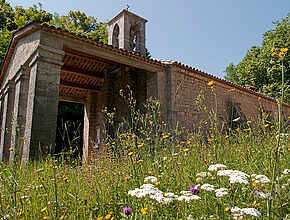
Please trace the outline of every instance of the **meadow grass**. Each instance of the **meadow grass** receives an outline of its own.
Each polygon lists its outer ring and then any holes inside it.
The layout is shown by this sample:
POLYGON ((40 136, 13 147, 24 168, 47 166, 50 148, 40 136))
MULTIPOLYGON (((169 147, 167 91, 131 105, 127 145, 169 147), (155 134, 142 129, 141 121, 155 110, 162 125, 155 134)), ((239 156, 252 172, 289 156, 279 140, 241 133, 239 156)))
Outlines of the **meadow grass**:
MULTIPOLYGON (((272 219, 289 219, 289 142, 289 136, 285 135, 281 138, 279 165, 272 193, 270 179, 275 162, 277 124, 262 124, 255 127, 255 132, 250 128, 239 128, 226 134, 220 133, 214 125, 209 128, 207 140, 201 130, 193 133, 182 131, 178 129, 168 132, 166 123, 159 121, 158 116, 159 108, 157 102, 148 103, 147 109, 153 110, 144 115, 134 111, 134 117, 138 118, 120 126, 124 129, 117 129, 113 135, 108 135, 106 147, 96 155, 91 163, 81 165, 80 160, 74 160, 67 158, 57 158, 50 156, 37 161, 32 161, 27 164, 17 163, 10 165, 2 163, 0 169, 0 219, 255 219, 256 217, 238 209, 251 208, 250 211, 258 211, 261 219, 269 218, 269 212, 272 219), (219 170, 237 170, 244 173, 232 177, 217 175, 219 170), (215 189, 226 188, 226 193, 218 197, 215 191, 208 191, 205 184, 211 184, 215 189), (209 167, 214 164, 224 164, 226 168, 216 167, 217 171, 208 171, 209 167), (254 178, 251 174, 265 175, 264 180, 254 178), (130 205, 130 210, 124 213, 123 208, 130 205), (189 192, 191 186, 195 186, 196 191, 189 192), (233 183, 229 183, 229 178, 234 178, 233 183), (149 176, 146 182, 144 186, 144 179, 149 176), (245 178, 248 183, 241 183, 245 178)), ((109 118, 114 115, 106 113, 109 118)))

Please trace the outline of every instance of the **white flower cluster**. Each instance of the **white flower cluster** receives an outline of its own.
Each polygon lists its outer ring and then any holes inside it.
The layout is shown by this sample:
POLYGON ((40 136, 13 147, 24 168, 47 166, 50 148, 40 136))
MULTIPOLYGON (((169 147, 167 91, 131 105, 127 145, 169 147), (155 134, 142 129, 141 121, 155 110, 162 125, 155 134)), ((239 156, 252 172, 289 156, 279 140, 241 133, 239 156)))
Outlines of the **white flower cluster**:
POLYGON ((288 175, 290 173, 290 169, 285 169, 283 172, 284 175, 288 175))
POLYGON ((226 165, 220 164, 213 164, 215 165, 210 165, 208 169, 210 171, 216 171, 220 169, 225 169, 228 167, 226 165))
POLYGON ((189 195, 191 196, 187 195, 189 196, 185 195, 181 195, 183 196, 180 196, 176 199, 180 201, 181 201, 185 200, 184 201, 189 203, 191 200, 200 200, 201 198, 199 196, 195 195, 189 195))
POLYGON ((231 211, 233 214, 233 219, 244 219, 245 214, 246 215, 250 215, 258 218, 261 217, 261 213, 254 208, 245 208, 241 209, 237 207, 235 207, 231 209, 231 211))
POLYGON ((200 188, 203 190, 210 191, 214 191, 215 189, 213 185, 207 184, 203 184, 200 188))
POLYGON ((219 170, 217 173, 218 176, 228 176, 229 178, 230 183, 232 184, 234 183, 247 184, 249 183, 248 179, 249 175, 243 172, 236 170, 219 170))
POLYGON ((219 188, 221 189, 216 189, 215 192, 216 193, 216 197, 220 197, 219 198, 223 197, 227 195, 229 190, 226 188, 219 188))
POLYGON ((144 182, 146 183, 150 181, 153 183, 155 183, 159 180, 154 176, 147 176, 149 177, 145 177, 144 182))
POLYGON ((254 194, 254 198, 259 199, 267 199, 272 200, 273 198, 269 193, 265 193, 260 191, 255 191, 254 194))
POLYGON ((255 183, 269 183, 270 181, 270 180, 267 176, 263 175, 252 174, 251 177, 252 177, 252 181, 255 183))
MULTIPOLYGON (((135 188, 134 190, 130 190, 127 195, 138 197, 136 198, 141 198, 147 196, 152 199, 156 200, 159 203, 163 203, 167 204, 175 200, 189 202, 192 200, 197 200, 201 199, 200 197, 195 195, 191 195, 190 191, 183 191, 180 193, 184 195, 179 196, 174 194, 175 193, 167 192, 169 193, 164 193, 153 185, 154 184, 144 184, 139 187, 141 188, 135 188)), ((151 182, 156 180, 157 183, 157 178, 153 176, 149 176, 144 179, 145 182, 151 181, 151 182)))
POLYGON ((212 176, 212 174, 208 172, 200 172, 202 173, 198 173, 197 172, 196 177, 207 177, 208 175, 208 177, 212 176))

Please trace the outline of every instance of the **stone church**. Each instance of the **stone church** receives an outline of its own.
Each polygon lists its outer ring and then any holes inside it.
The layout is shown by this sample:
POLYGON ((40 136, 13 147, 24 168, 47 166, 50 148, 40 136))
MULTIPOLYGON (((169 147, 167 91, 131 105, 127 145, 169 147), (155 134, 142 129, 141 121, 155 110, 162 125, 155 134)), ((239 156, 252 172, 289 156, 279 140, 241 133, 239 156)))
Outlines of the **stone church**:
MULTIPOLYGON (((217 111, 217 118, 220 124, 225 124, 232 120, 231 116, 240 117, 257 117, 261 114, 261 110, 269 114, 277 113, 277 104, 275 100, 244 87, 236 85, 186 65, 173 61, 157 60, 146 57, 145 37, 147 20, 124 9, 109 22, 109 32, 108 45, 49 25, 36 22, 31 22, 15 31, 1 68, 0 83, 0 123, 2 128, 0 138, 0 159, 12 162, 16 152, 24 161, 38 157, 40 153, 53 153, 55 149, 58 109, 58 103, 62 101, 83 104, 84 108, 83 121, 83 160, 89 159, 94 150, 94 143, 99 143, 102 136, 102 128, 103 120, 100 112, 105 106, 110 110, 116 108, 116 123, 120 122, 128 113, 126 105, 119 94, 119 89, 125 89, 129 85, 139 106, 149 97, 155 97, 160 101, 162 118, 172 127, 178 124, 192 130, 204 117, 200 112, 195 101, 198 95, 203 91, 205 99, 205 104, 209 109, 215 107, 217 111), (215 89, 216 97, 208 84, 212 80, 215 89), (10 151, 13 146, 17 151, 10 151), (231 109, 235 110, 234 114, 231 109)), ((290 106, 285 104, 283 112, 285 120, 290 114, 290 106)))

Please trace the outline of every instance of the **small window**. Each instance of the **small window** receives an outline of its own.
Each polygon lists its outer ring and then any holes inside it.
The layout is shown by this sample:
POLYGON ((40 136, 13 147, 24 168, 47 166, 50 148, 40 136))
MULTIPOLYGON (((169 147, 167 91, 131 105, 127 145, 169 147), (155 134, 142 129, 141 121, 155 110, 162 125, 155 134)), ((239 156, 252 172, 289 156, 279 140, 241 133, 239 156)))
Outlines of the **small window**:
POLYGON ((132 25, 131 24, 130 33, 130 49, 133 51, 137 52, 137 46, 139 39, 139 29, 137 24, 136 23, 132 25))
POLYGON ((115 47, 119 47, 119 27, 117 23, 114 27, 113 32, 113 46, 115 47))

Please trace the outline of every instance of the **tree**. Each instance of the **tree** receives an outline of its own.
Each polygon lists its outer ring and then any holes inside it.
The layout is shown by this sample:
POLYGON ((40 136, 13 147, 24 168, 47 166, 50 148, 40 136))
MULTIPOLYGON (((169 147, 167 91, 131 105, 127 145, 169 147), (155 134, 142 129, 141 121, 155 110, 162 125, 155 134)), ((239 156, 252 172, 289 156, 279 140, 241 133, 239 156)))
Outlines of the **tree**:
MULTIPOLYGON (((280 56, 272 56, 271 48, 289 48, 290 44, 290 28, 289 23, 290 13, 285 18, 280 21, 273 22, 275 28, 264 33, 262 42, 262 46, 253 46, 247 53, 241 62, 239 62, 236 66, 233 64, 231 62, 224 72, 226 73, 225 79, 240 85, 245 86, 249 85, 255 87, 257 91, 264 94, 276 99, 280 97, 281 93, 281 66, 277 65, 277 62, 280 56)), ((284 64, 285 74, 285 89, 290 85, 289 56, 288 52, 285 56, 283 64, 284 64)), ((285 102, 290 103, 290 93, 289 89, 285 91, 285 102)))
POLYGON ((57 14, 52 14, 42 9, 42 4, 34 5, 26 10, 21 6, 17 6, 13 8, 3 0, 0 3, 0 63, 2 63, 4 57, 9 45, 10 40, 12 36, 12 32, 18 28, 24 25, 29 21, 33 20, 37 20, 72 32, 79 34, 107 43, 108 38, 107 27, 107 23, 103 22, 97 22, 97 19, 91 16, 87 16, 85 13, 78 11, 70 11, 68 15, 60 16, 57 14))

